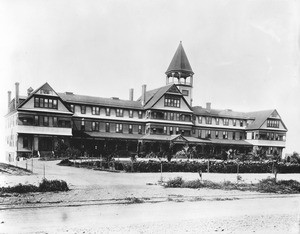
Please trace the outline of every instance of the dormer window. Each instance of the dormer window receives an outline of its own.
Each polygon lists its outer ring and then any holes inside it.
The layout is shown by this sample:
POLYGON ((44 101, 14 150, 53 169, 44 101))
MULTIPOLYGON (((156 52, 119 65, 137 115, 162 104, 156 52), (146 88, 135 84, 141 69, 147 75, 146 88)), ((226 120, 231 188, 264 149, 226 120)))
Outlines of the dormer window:
POLYGON ((83 105, 81 107, 81 114, 86 114, 86 107, 87 106, 83 105))
POLYGON ((202 124, 202 116, 199 116, 198 119, 199 124, 202 124))
POLYGON ((99 115, 100 113, 100 107, 97 107, 93 106, 92 109, 92 114, 95 115, 99 115))
POLYGON ((116 116, 119 117, 123 117, 123 109, 116 109, 116 116))
POLYGON ((223 120, 223 125, 228 126, 229 124, 229 119, 225 118, 223 120))
POLYGON ((233 126, 236 126, 236 119, 233 119, 233 126))
POLYGON ((52 90, 40 89, 39 93, 41 94, 52 95, 53 95, 53 91, 52 90))
POLYGON ((105 110, 106 112, 106 116, 110 116, 110 108, 106 108, 105 110))
POLYGON ((57 99, 49 98, 43 98, 35 97, 34 100, 34 107, 43 108, 57 109, 57 99))
POLYGON ((138 114, 138 118, 140 118, 141 120, 142 116, 142 111, 139 111, 138 114))
POLYGON ((267 127, 275 128, 279 128, 279 120, 267 120, 267 127))
POLYGON ((166 95, 165 98, 164 102, 164 106, 169 107, 173 107, 180 108, 180 97, 170 95, 166 95))
POLYGON ((212 118, 210 117, 206 117, 205 120, 206 120, 206 124, 212 124, 212 118))
POLYGON ((133 110, 129 110, 129 117, 132 118, 133 118, 133 110))
POLYGON ((240 120, 240 127, 243 127, 243 120, 240 120))
POLYGON ((182 94, 185 96, 189 96, 189 91, 187 90, 182 90, 182 94))

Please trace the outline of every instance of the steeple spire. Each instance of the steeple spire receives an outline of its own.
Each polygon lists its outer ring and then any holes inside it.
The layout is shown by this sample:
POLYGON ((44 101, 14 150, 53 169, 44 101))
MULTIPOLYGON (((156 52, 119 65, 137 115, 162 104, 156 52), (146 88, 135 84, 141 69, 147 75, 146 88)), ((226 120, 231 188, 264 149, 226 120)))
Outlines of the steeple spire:
POLYGON ((192 106, 192 97, 193 81, 193 77, 194 73, 191 67, 185 52, 182 45, 182 44, 181 40, 180 43, 166 72, 166 84, 174 83, 183 95, 187 102, 192 106))
POLYGON ((193 75, 194 73, 189 62, 185 52, 182 45, 182 44, 181 40, 180 43, 167 70, 165 74, 169 77, 185 78, 193 75))

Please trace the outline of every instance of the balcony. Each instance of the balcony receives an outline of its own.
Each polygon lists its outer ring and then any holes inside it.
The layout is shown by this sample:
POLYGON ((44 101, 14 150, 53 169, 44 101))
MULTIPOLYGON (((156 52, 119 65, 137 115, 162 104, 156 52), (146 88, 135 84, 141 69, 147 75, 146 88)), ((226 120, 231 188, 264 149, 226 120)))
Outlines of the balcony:
POLYGON ((52 135, 67 136, 72 136, 72 129, 70 128, 66 128, 60 127, 62 128, 56 127, 52 127, 36 126, 22 125, 18 125, 16 129, 17 134, 18 133, 31 134, 52 135))
POLYGON ((285 147, 285 141, 280 141, 276 140, 278 141, 272 140, 266 140, 250 139, 246 139, 248 140, 244 140, 254 145, 261 146, 279 147, 285 147))

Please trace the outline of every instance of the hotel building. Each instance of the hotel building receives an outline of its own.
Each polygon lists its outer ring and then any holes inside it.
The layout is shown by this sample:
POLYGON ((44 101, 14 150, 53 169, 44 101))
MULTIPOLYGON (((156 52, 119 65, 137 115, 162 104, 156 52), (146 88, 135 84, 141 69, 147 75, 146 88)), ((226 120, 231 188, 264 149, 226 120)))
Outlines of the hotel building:
POLYGON ((193 106, 193 84, 194 74, 182 45, 181 42, 166 72, 166 85, 153 90, 147 90, 146 85, 142 85, 142 95, 135 101, 133 97, 133 89, 129 89, 129 100, 122 100, 118 98, 108 98, 80 95, 70 92, 58 93, 47 83, 36 89, 28 88, 26 97, 19 95, 19 83, 15 83, 15 97, 11 99, 11 91, 8 92, 8 113, 6 117, 6 159, 12 161, 19 157, 27 157, 31 155, 51 155, 61 141, 70 146, 79 149, 83 155, 95 156, 104 155, 109 155, 113 153, 122 154, 128 152, 135 154, 155 153, 169 151, 173 154, 182 149, 183 145, 195 146, 197 150, 196 156, 217 156, 230 149, 235 153, 243 154, 254 153, 267 156, 276 155, 281 156, 284 148, 287 129, 276 109, 250 112, 239 112, 228 109, 213 109, 209 102, 205 107, 193 106))

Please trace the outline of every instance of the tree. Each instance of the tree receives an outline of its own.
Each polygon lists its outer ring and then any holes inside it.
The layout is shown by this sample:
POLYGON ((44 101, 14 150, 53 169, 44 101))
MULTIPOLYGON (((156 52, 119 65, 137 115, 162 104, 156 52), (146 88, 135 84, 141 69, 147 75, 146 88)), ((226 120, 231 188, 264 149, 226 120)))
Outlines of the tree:
POLYGON ((63 139, 59 139, 58 142, 57 146, 56 146, 54 151, 57 158, 58 157, 65 156, 66 154, 66 150, 68 149, 68 145, 65 143, 63 139))

